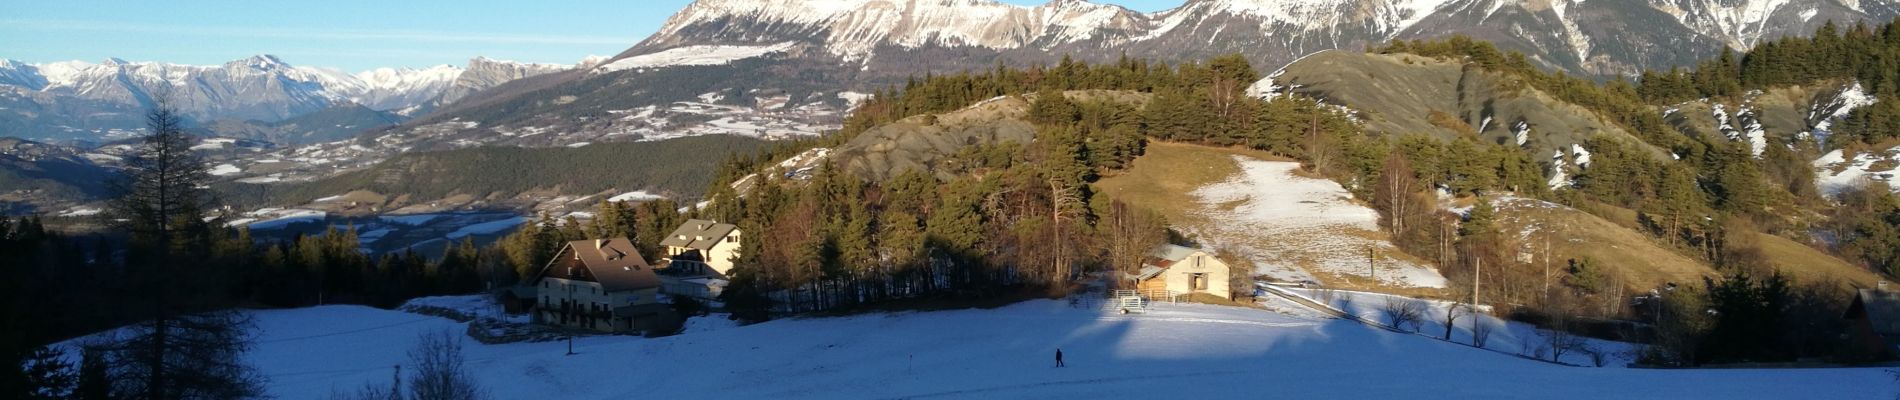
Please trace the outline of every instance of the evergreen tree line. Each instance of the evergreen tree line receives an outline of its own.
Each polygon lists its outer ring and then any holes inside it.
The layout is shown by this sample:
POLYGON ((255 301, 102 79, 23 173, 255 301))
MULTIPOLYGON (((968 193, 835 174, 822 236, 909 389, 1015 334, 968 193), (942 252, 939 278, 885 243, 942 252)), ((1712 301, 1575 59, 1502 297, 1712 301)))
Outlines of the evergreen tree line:
POLYGON ((438 151, 423 151, 402 154, 367 168, 313 181, 264 184, 221 183, 216 186, 225 203, 243 205, 297 204, 339 193, 367 190, 394 198, 404 195, 420 199, 439 199, 461 194, 483 197, 498 195, 509 197, 538 189, 556 189, 572 193, 595 193, 615 189, 642 188, 662 193, 693 193, 708 185, 707 169, 718 167, 717 162, 728 155, 749 155, 773 146, 768 141, 733 135, 705 135, 648 142, 599 143, 575 148, 531 148, 508 146, 491 146, 438 151))

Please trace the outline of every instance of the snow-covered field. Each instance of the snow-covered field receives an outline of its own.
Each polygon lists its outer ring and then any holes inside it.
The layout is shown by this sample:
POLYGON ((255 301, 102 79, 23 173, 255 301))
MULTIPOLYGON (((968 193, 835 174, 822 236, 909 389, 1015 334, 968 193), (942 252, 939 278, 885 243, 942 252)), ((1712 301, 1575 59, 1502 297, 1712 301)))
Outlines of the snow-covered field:
POLYGON ((220 164, 208 170, 208 174, 216 176, 223 176, 230 175, 242 172, 242 170, 233 164, 226 163, 224 164, 220 164))
MULTIPOLYGON (((1446 301, 1415 299, 1385 294, 1353 291, 1297 288, 1280 289, 1366 320, 1389 324, 1389 318, 1385 311, 1389 301, 1418 301, 1427 306, 1416 326, 1398 326, 1404 330, 1416 329, 1416 334, 1443 339, 1445 332, 1444 320, 1454 304, 1446 301)), ((1476 317, 1491 330, 1484 344, 1484 349, 1539 359, 1548 360, 1548 341, 1531 325, 1481 314, 1476 317)), ((1560 362, 1572 365, 1595 366, 1588 352, 1600 352, 1604 357, 1606 367, 1622 367, 1634 361, 1639 347, 1629 343, 1583 338, 1584 347, 1563 355, 1560 362)), ((1472 317, 1467 304, 1461 306, 1459 317, 1453 324, 1450 341, 1463 344, 1473 344, 1472 317)))
POLYGON ((1398 286, 1443 288, 1446 280, 1434 268, 1390 256, 1400 252, 1387 241, 1374 238, 1379 230, 1376 211, 1352 201, 1350 193, 1331 180, 1302 177, 1293 174, 1300 167, 1296 162, 1266 161, 1235 155, 1242 172, 1226 181, 1205 186, 1192 193, 1206 206, 1197 212, 1213 223, 1195 233, 1212 248, 1231 247, 1256 264, 1256 273, 1287 281, 1310 280, 1323 281, 1326 275, 1366 276, 1368 249, 1375 249, 1377 264, 1372 273, 1381 283, 1398 286))
POLYGON ((475 235, 488 235, 497 234, 514 228, 529 221, 526 217, 510 217, 476 224, 468 225, 449 233, 443 237, 453 240, 458 240, 464 237, 475 235))
MULTIPOLYGON (((615 336, 581 337, 574 341, 575 355, 566 357, 567 343, 465 344, 471 370, 493 396, 500 399, 743 398, 1302 398, 1780 398, 1851 399, 1892 397, 1893 381, 1883 369, 1703 370, 1659 370, 1557 366, 1414 335, 1394 333, 1349 321, 1207 305, 1159 305, 1149 314, 1124 316, 1071 307, 1063 301, 1034 301, 994 309, 859 315, 847 317, 790 319, 743 327, 708 318, 690 321, 687 334, 655 339, 615 336), (1068 368, 1052 368, 1052 352, 1063 350, 1068 368)), ((257 311, 257 345, 248 358, 268 377, 270 394, 287 399, 319 398, 369 382, 385 382, 419 333, 463 330, 464 325, 446 319, 354 306, 257 311)), ((456 298, 433 298, 427 303, 452 306, 471 304, 456 298)))

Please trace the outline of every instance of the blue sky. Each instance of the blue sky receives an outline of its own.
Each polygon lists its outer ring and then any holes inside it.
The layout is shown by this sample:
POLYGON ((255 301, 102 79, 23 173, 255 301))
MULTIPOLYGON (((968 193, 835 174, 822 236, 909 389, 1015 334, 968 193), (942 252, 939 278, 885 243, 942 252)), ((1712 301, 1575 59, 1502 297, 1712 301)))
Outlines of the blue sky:
MULTIPOLYGON (((474 55, 529 62, 572 63, 588 55, 613 55, 651 34, 673 13, 691 0, 553 1, 427 0, 377 1, 345 0, 321 1, 245 1, 221 0, 135 1, 29 0, 8 5, 9 13, 0 17, 0 57, 35 63, 68 60, 100 61, 108 57, 193 64, 216 64, 257 54, 274 54, 294 65, 334 67, 353 72, 378 67, 423 67, 441 64, 461 65, 474 55)), ((1154 11, 1179 6, 1183 0, 1104 0, 1140 11, 1154 11)), ((1047 0, 1002 0, 1007 3, 1033 5, 1047 0)))

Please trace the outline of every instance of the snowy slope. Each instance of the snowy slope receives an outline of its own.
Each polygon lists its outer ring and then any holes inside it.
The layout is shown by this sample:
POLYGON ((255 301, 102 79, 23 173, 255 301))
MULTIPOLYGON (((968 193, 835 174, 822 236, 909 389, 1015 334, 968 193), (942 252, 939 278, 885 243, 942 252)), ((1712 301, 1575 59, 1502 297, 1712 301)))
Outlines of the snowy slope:
MULTIPOLYGON (((791 319, 740 327, 709 321, 693 320, 688 334, 658 339, 612 336, 576 338, 572 357, 564 342, 495 345, 465 344, 472 373, 498 399, 743 398, 799 399, 804 398, 1265 398, 1807 398, 1852 399, 1890 397, 1891 380, 1882 369, 1710 370, 1656 370, 1557 366, 1407 334, 1398 334, 1347 321, 1216 306, 1163 304, 1147 315, 1121 316, 1070 307, 1061 301, 1035 301, 995 309, 791 319), (1068 368, 1051 368, 1053 350, 1064 351, 1068 368)), ((348 391, 366 382, 385 383, 418 333, 463 330, 463 325, 446 319, 354 306, 257 311, 258 344, 248 357, 268 377, 270 394, 287 399, 323 398, 334 389, 348 391)))
POLYGON ((610 72, 633 69, 669 66, 702 65, 715 65, 724 64, 741 59, 757 57, 785 51, 793 45, 791 41, 767 46, 687 46, 618 60, 597 67, 597 72, 610 72))
POLYGON ((1384 284, 1406 287, 1445 288, 1446 280, 1434 268, 1391 256, 1400 252, 1387 241, 1372 239, 1379 231, 1376 211, 1354 202, 1350 193, 1333 181, 1294 175, 1300 164, 1294 162, 1266 161, 1235 155, 1242 172, 1226 181, 1202 187, 1193 193, 1202 204, 1197 213, 1214 223, 1193 231, 1214 248, 1231 247, 1255 264, 1256 273, 1283 281, 1316 280, 1323 282, 1339 276, 1364 276, 1369 273, 1384 284), (1373 270, 1368 272, 1366 257, 1368 248, 1385 255, 1373 270))
POLYGON ((1823 194, 1831 196, 1851 188, 1859 188, 1873 182, 1883 182, 1896 193, 1900 193, 1900 180, 1895 179, 1900 176, 1900 168, 1895 167, 1900 164, 1900 146, 1883 150, 1858 153, 1851 160, 1845 156, 1842 150, 1833 150, 1811 163, 1816 173, 1816 184, 1823 194))

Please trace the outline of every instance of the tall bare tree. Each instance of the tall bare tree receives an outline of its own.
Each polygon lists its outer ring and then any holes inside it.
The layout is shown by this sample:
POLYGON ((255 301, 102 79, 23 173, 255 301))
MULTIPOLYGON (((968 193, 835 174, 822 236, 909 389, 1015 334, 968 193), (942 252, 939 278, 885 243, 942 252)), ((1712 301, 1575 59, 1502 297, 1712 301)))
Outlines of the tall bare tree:
POLYGON ((1121 274, 1134 274, 1138 271, 1144 258, 1157 246, 1166 242, 1164 223, 1160 217, 1149 211, 1136 208, 1120 201, 1114 201, 1111 205, 1106 223, 1109 233, 1107 240, 1107 253, 1117 276, 1113 276, 1113 281, 1119 283, 1122 279, 1121 274))
POLYGON ((1384 162, 1374 194, 1377 208, 1384 213, 1384 224, 1395 238, 1406 233, 1407 222, 1422 207, 1418 198, 1414 194, 1424 188, 1404 155, 1394 151, 1389 154, 1384 162))

